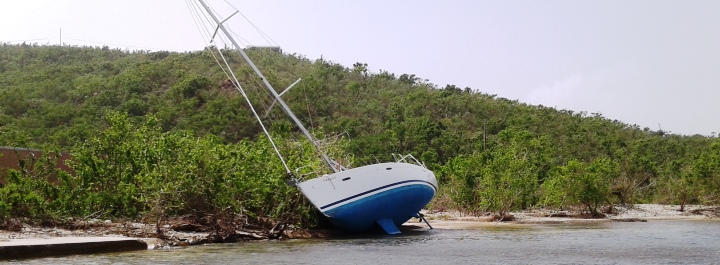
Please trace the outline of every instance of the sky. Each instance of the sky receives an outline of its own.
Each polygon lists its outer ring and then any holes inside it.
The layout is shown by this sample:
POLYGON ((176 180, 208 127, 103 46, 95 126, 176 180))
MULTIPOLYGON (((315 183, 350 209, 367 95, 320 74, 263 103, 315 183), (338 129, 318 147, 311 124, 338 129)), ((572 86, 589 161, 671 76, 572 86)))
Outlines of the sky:
MULTIPOLYGON (((423 0, 367 1, 333 0, 262 0, 210 0, 210 4, 223 16, 231 15, 234 7, 271 38, 269 42, 264 39, 238 14, 228 21, 230 27, 250 45, 280 45, 285 53, 295 53, 311 59, 321 58, 350 67, 356 62, 367 63, 372 72, 384 70, 397 74, 413 74, 441 87, 450 84, 530 104, 594 113, 632 125, 687 135, 720 133, 720 14, 720 1, 616 0, 591 1, 575 0, 517 1, 451 0, 437 1, 423 0)), ((200 50, 208 44, 199 32, 185 0, 26 0, 20 1, 2 0, 0 6, 0 42, 20 43, 59 44, 61 35, 64 45, 107 46, 124 49, 187 51, 200 50)))

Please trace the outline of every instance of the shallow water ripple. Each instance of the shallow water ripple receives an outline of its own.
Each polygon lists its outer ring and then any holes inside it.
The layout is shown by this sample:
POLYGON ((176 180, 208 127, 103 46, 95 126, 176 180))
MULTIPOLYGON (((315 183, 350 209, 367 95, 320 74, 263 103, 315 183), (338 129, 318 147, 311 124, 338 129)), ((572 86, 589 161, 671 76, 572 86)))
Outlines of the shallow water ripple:
POLYGON ((607 223, 560 225, 493 225, 464 230, 448 230, 440 229, 418 232, 410 232, 397 236, 378 235, 329 240, 291 240, 209 245, 165 250, 155 250, 97 255, 73 256, 15 261, 24 264, 278 264, 499 264, 713 264, 720 263, 720 221, 650 221, 646 223, 607 223))

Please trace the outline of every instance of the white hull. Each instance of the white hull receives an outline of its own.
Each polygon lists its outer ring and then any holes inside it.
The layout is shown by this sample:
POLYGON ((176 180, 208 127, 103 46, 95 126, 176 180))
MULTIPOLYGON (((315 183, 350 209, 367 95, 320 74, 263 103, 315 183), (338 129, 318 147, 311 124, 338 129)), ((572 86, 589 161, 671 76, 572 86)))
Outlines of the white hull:
POLYGON ((339 227, 346 230, 362 232, 368 230, 383 219, 391 220, 396 227, 412 217, 417 217, 417 213, 430 201, 437 191, 437 182, 433 173, 424 167, 408 163, 396 162, 370 165, 351 169, 309 180, 297 184, 298 187, 314 206, 339 227))

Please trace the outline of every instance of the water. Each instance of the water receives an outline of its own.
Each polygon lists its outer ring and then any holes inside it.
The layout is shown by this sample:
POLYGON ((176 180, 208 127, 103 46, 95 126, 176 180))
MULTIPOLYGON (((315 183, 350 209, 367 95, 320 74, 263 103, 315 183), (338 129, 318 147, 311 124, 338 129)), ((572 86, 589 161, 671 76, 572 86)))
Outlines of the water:
POLYGON ((417 232, 407 232, 400 236, 381 235, 329 240, 294 240, 205 245, 167 250, 152 250, 109 254, 60 257, 17 261, 24 264, 227 264, 454 264, 707 264, 720 264, 720 221, 704 221, 650 221, 646 223, 609 223, 550 225, 529 225, 485 224, 472 229, 458 230, 439 229, 417 232))

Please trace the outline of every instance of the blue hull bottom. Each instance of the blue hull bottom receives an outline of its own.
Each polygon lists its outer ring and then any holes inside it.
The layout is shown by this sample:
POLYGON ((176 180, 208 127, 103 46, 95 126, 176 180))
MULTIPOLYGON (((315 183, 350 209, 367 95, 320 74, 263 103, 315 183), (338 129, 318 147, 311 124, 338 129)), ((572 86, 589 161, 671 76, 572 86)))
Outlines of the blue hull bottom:
POLYGON ((341 229, 352 232, 367 232, 380 227, 377 222, 386 218, 390 219, 395 226, 400 226, 412 217, 416 217, 418 212, 429 203, 435 194, 434 189, 426 185, 418 184, 399 187, 376 194, 323 212, 329 219, 334 224, 341 229))

